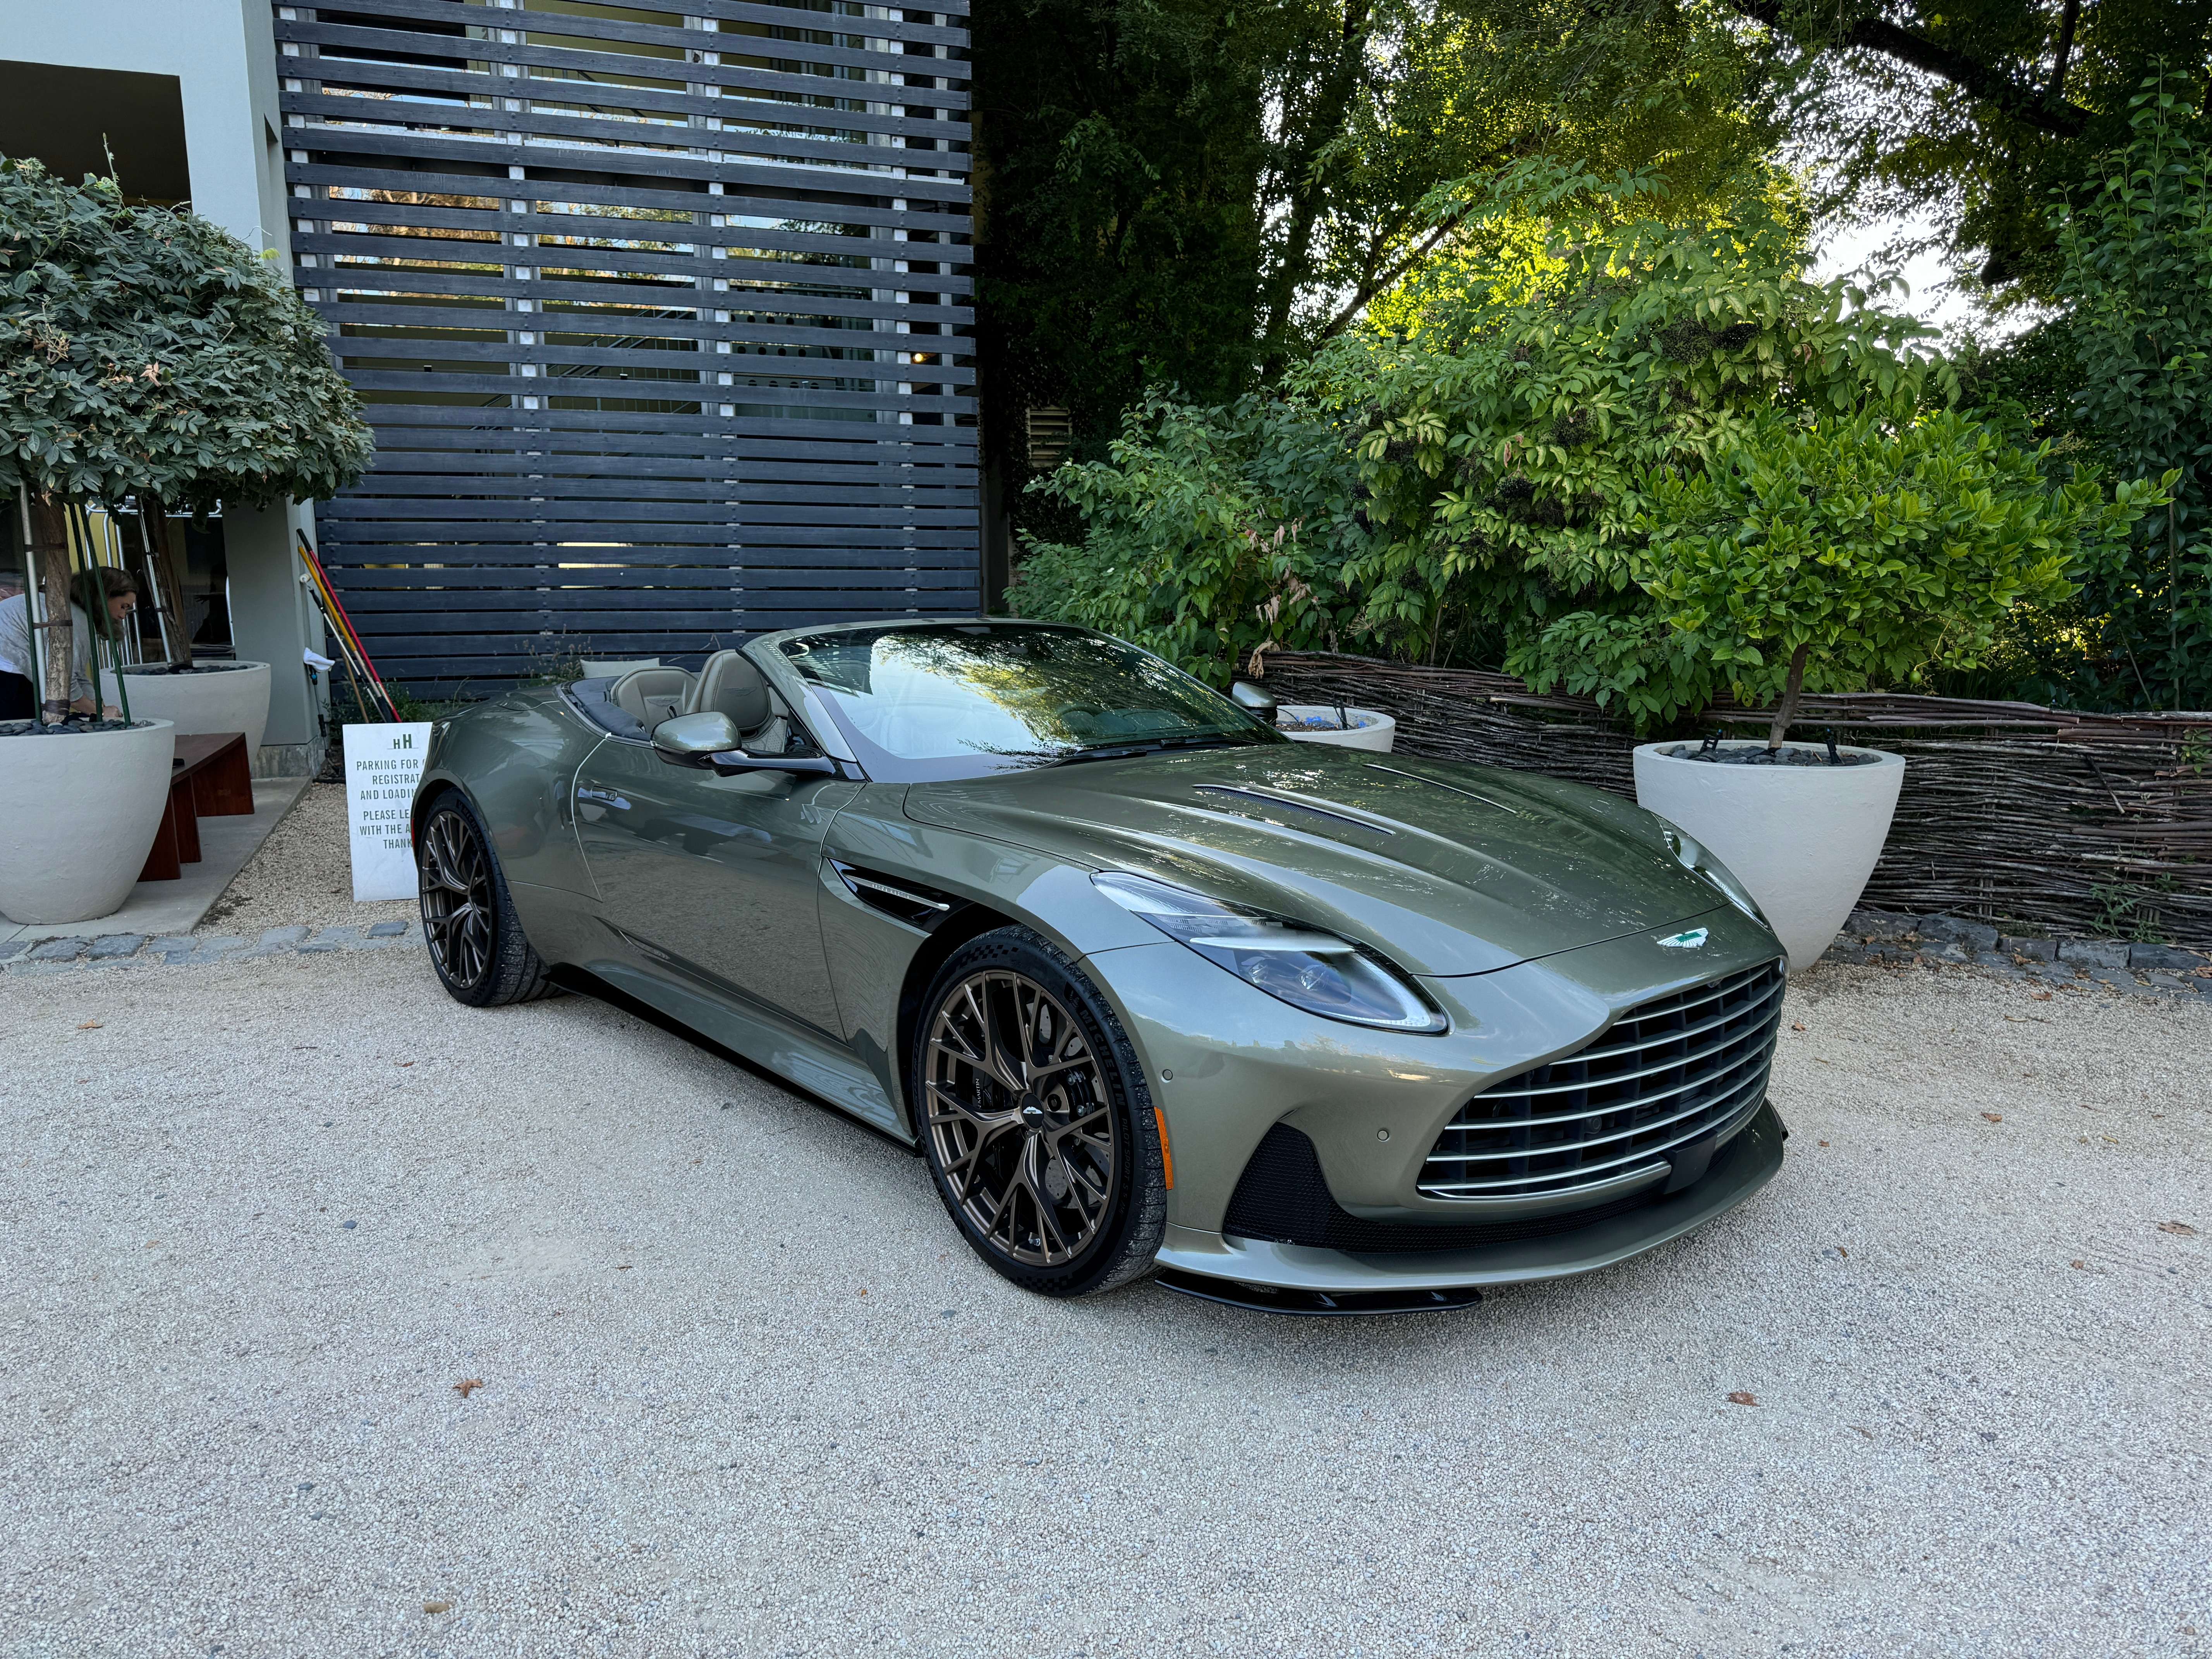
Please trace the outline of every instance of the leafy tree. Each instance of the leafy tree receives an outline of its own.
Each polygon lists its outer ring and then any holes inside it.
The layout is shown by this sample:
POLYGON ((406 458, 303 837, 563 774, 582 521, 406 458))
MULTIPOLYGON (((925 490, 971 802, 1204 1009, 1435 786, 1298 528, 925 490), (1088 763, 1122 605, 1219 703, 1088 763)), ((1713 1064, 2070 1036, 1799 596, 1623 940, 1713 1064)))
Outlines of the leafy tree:
POLYGON ((1129 425, 1108 462, 1065 468, 1044 484, 1085 518, 1088 540, 1038 548, 1015 596, 1021 609, 1106 627, 1220 679, 1255 644, 1347 644, 1419 660, 1498 662, 1536 684, 1592 695, 1642 729, 1699 710, 1726 684, 1748 702, 1785 697, 1778 732, 1802 690, 1850 689, 1982 662, 2014 605, 2064 604, 2075 566, 2105 559, 2157 492, 2130 483, 2107 502, 2093 471, 2014 441, 2001 424, 1948 410, 1957 379, 1919 345, 1927 331, 1847 284, 1805 278, 1801 215, 1773 179, 1752 179, 1729 206, 1680 226, 1653 216, 1664 197, 1650 175, 1607 178, 1536 161, 1453 187, 1466 204, 1462 238, 1285 383, 1281 395, 1211 410, 1158 403, 1129 425))
POLYGON ((1972 406, 2008 414, 2039 441, 2052 441, 2065 447, 2078 447, 2087 441, 2079 436, 2080 418, 2073 399, 2082 374, 2069 318, 2057 313, 1992 343, 1970 335, 1951 357, 1960 380, 1962 401, 1972 406))
POLYGON ((1675 208, 1686 211, 1759 153, 1772 134, 1756 117, 1751 73, 1736 33, 1707 5, 1678 0, 1309 0, 1308 25, 1269 65, 1265 107, 1272 112, 1268 161, 1260 180, 1261 212, 1269 232, 1259 284, 1263 372, 1268 380, 1357 319, 1366 305, 1461 232, 1474 202, 1438 187, 1544 155, 1601 171, 1662 166, 1673 179, 1675 208))
POLYGON ((2160 495, 2157 487, 2122 482, 2109 500, 2093 470, 2057 483, 2050 450, 2024 451, 1989 425, 1954 410, 1898 420, 1879 410, 1841 416, 1771 410, 1723 438, 1705 466, 1659 469, 1644 480, 1640 525, 1650 539, 1632 560, 1636 581, 1655 600, 1654 614, 1752 707, 1772 702, 1770 746, 1782 744, 1804 691, 1846 691, 1911 681, 1932 662, 1972 669, 1996 646, 1998 625, 2021 602, 2047 607, 2068 598, 2077 560, 2093 565, 2160 495))
MULTIPOLYGON (((1225 405, 1257 384, 1270 383, 1460 231, 1462 202, 1436 195, 1440 183, 1541 153, 1584 157, 1601 168, 1663 162, 1676 179, 1678 208, 1741 164, 1765 143, 1740 43, 1702 0, 981 0, 975 29, 992 44, 975 64, 979 162, 978 321, 988 451, 1014 480, 1027 477, 1019 416, 1029 406, 1068 408, 1079 457, 1094 461, 1149 386, 1175 386, 1196 404, 1225 405)), ((1016 526, 1054 541, 1074 529, 1058 496, 1030 495, 1008 503, 1016 526)))
POLYGON ((1650 174, 1607 179, 1534 161, 1467 185, 1475 234, 1375 307, 1375 325, 1321 355, 1310 375, 1317 398, 1356 420, 1371 538, 1345 570, 1363 601, 1351 629, 1415 658, 1440 662, 1463 652, 1623 697, 1639 720, 1663 720, 1704 701, 1710 687, 1697 658, 1655 621, 1632 577, 1654 470, 1692 471, 1759 411, 1784 405, 1849 413, 1870 405, 1903 410, 1952 388, 1948 369, 1911 349, 1928 331, 1844 283, 1814 283, 1803 276, 1802 218, 1779 181, 1753 177, 1728 204, 1680 226, 1655 216, 1665 198, 1650 174))
POLYGON ((2100 155, 2128 139, 2130 95, 2161 64, 2200 73, 2212 46, 2212 0, 1722 0, 1731 10, 1765 27, 1770 64, 1782 82, 1791 125, 1832 169, 1831 204, 1866 219, 1927 213, 1941 224, 1939 238, 1960 257, 1978 249, 1980 282, 2047 300, 2052 296, 2060 259, 2044 209, 2054 191, 2071 197, 2098 187, 2100 155))
POLYGON ((198 509, 219 501, 254 507, 283 498, 328 498, 366 471, 374 447, 354 393, 330 359, 323 325, 276 264, 262 259, 218 226, 191 212, 126 206, 112 179, 64 185, 31 160, 0 160, 0 491, 22 490, 31 508, 33 552, 49 619, 45 713, 50 721, 65 716, 70 649, 65 504, 73 501, 116 501, 131 492, 198 509))
POLYGON ((2104 185, 2094 198, 2054 216, 2063 263, 2058 286, 2080 368, 2074 412, 2104 457, 2122 475, 2171 472, 2173 479, 2164 512, 2144 520, 2132 543, 2112 543, 2086 572, 2085 611, 2103 620, 2106 647, 2125 659, 2143 699, 2183 708, 2212 705, 2212 156, 2190 137, 2195 115, 2163 76, 2149 79, 2134 100, 2132 142, 2109 158, 2104 185))

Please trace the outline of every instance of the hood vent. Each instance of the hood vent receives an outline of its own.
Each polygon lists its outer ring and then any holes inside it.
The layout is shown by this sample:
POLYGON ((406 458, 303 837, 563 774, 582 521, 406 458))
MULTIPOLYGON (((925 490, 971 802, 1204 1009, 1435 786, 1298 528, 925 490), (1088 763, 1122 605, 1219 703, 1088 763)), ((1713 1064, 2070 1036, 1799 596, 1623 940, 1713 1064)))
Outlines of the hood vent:
POLYGON ((1229 786, 1203 785, 1194 786, 1194 792, 1202 795, 1225 797, 1271 808, 1279 812, 1309 815, 1375 835, 1394 836, 1397 833, 1394 829, 1342 812, 1257 790, 1229 786))

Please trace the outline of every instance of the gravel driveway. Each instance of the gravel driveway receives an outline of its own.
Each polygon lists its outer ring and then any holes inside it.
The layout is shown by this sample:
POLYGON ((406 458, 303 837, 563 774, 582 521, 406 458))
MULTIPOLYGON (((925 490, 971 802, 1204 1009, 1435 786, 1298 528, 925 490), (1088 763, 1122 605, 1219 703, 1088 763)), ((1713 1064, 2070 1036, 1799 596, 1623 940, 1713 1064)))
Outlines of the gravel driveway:
POLYGON ((1775 1097, 1794 1134, 1785 1171, 1747 1206, 1698 1236, 1593 1278, 1499 1294, 1470 1313, 1373 1320, 1284 1321, 1140 1288, 1071 1307, 1025 1297, 968 1254, 906 1151, 776 1085, 584 1000, 478 1013, 450 1004, 415 950, 7 980, 0 1015, 0 1651, 10 1656, 1132 1654, 2171 1655, 2212 1647, 2205 1396, 2210 1007, 2197 1000, 2099 1001, 1954 972, 1821 967, 1793 988, 1775 1097))

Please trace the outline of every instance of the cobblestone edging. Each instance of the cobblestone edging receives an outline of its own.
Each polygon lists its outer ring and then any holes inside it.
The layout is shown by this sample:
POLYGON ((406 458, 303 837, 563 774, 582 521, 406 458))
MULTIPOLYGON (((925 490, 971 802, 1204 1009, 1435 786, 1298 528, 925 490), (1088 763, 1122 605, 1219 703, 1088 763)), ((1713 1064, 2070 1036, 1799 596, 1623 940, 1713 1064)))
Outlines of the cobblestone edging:
POLYGON ((1943 916, 1855 911, 1820 961, 1852 964, 1889 966, 1965 965, 2008 978, 2109 994, 2212 995, 2212 955, 2166 946, 2112 939, 2056 939, 2004 934, 1997 927, 1943 916))
POLYGON ((153 937, 131 933, 63 938, 26 945, 0 945, 0 975, 46 975, 98 967, 147 965, 192 966, 289 955, 315 955, 378 950, 421 943, 420 924, 391 920, 367 927, 332 926, 318 930, 301 925, 266 930, 256 939, 225 935, 177 935, 153 937))

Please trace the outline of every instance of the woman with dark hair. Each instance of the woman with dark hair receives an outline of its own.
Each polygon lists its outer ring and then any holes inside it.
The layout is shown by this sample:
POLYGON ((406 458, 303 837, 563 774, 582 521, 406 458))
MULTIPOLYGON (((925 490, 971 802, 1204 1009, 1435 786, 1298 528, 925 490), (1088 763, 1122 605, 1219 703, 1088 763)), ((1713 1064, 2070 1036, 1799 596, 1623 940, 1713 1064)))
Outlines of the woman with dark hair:
MULTIPOLYGON (((90 674, 95 638, 121 639, 139 598, 137 578, 123 569, 99 567, 76 572, 71 579, 71 708, 76 714, 94 714, 94 687, 90 674), (105 629, 97 634, 88 614, 104 602, 107 610, 105 629)), ((28 594, 18 593, 0 602, 0 720, 38 719, 42 698, 38 676, 40 655, 32 641, 33 630, 28 594)), ((103 712, 107 718, 118 718, 121 711, 111 705, 103 712)))

